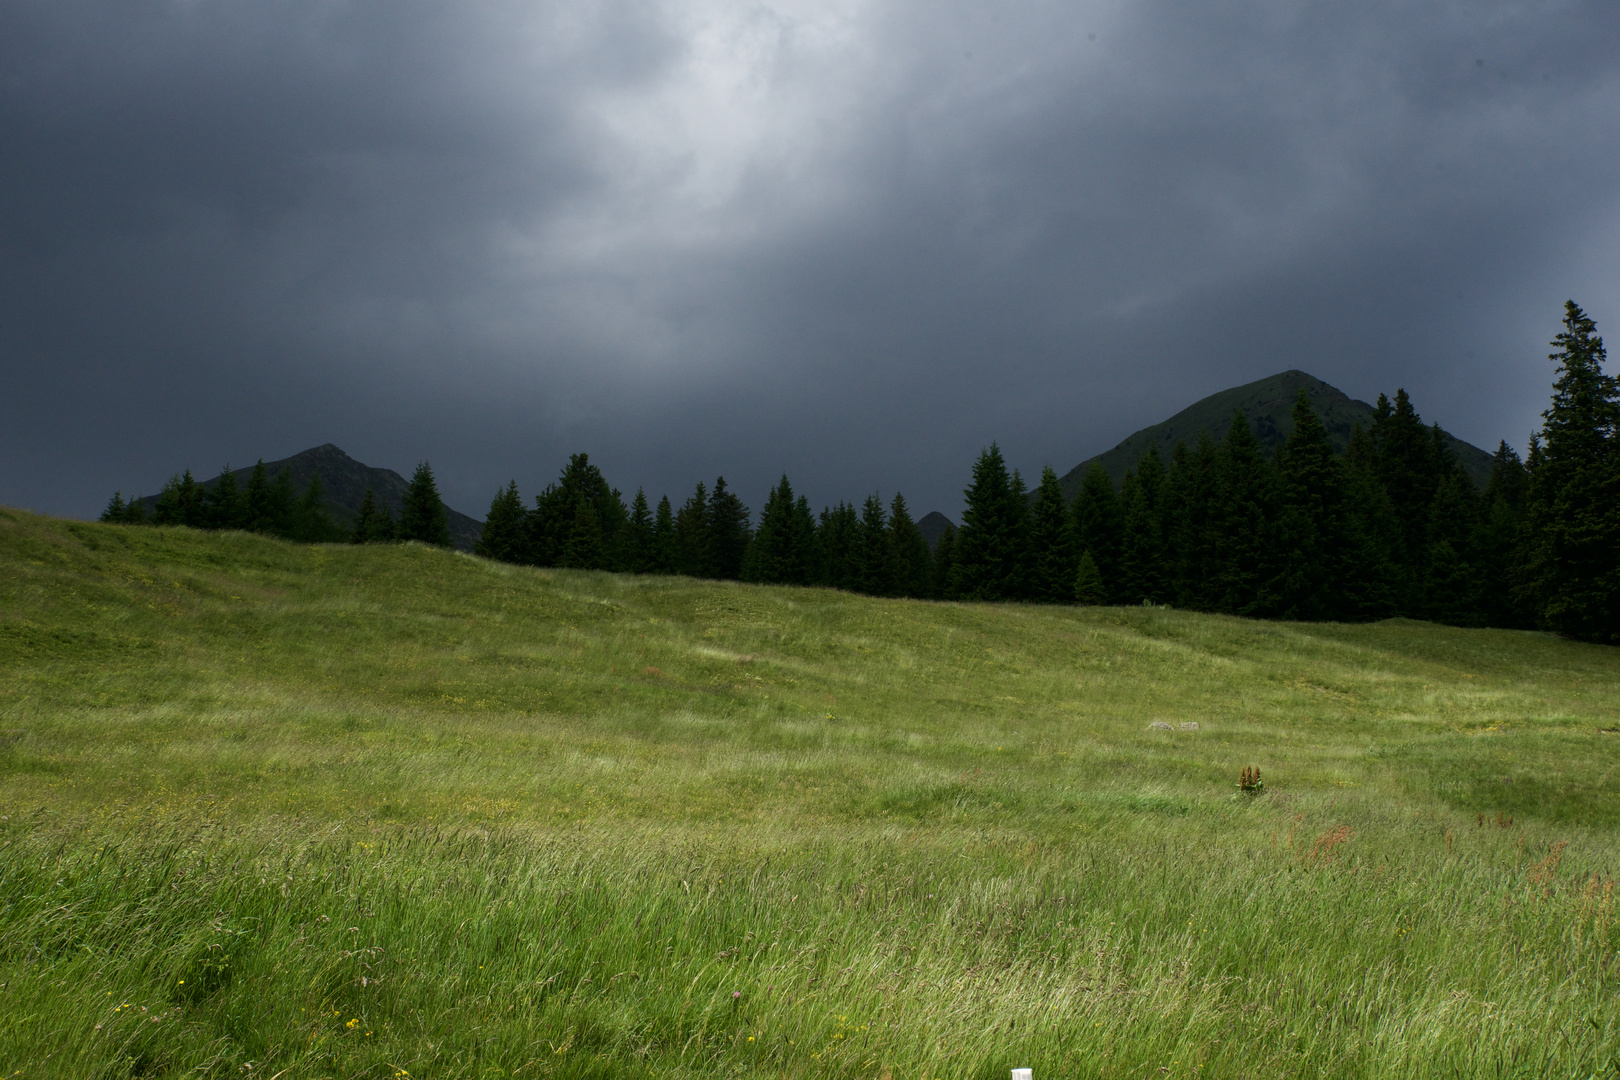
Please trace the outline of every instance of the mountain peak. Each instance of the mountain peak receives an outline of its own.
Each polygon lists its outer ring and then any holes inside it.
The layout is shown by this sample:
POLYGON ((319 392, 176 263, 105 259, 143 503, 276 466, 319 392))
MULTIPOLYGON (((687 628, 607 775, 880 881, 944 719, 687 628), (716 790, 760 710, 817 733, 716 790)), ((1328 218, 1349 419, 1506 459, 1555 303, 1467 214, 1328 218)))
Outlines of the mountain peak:
MULTIPOLYGON (((1066 498, 1077 497, 1084 477, 1093 462, 1100 464, 1117 485, 1152 444, 1167 458, 1178 442, 1193 443, 1201 431, 1217 442, 1225 436, 1235 411, 1242 409, 1265 453, 1270 454, 1293 432, 1292 410, 1300 390, 1304 389, 1326 430, 1335 451, 1344 452, 1356 424, 1369 428, 1375 415, 1374 408, 1302 370, 1290 369, 1271 376, 1209 395, 1158 424, 1138 430, 1109 451, 1082 461, 1059 479, 1066 498)), ((1488 480, 1493 455, 1447 434, 1447 440, 1458 461, 1479 487, 1488 480)))

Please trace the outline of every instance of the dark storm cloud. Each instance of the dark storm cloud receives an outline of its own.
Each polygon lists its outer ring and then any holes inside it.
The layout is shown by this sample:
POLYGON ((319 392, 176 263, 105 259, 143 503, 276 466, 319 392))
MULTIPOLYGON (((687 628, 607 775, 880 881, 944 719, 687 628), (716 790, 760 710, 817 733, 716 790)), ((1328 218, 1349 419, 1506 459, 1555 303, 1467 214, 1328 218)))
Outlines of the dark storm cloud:
POLYGON ((295 2, 193 3, 10 3, 0 18, 0 501, 90 515, 114 487, 153 491, 171 470, 283 455, 325 440, 399 470, 431 457, 453 504, 476 514, 509 476, 535 491, 574 449, 590 450, 618 485, 681 496, 697 478, 724 473, 752 504, 784 468, 818 502, 902 487, 915 508, 954 511, 974 453, 995 438, 1029 474, 1048 461, 1061 470, 1210 391, 1299 366, 1360 397, 1406 385, 1424 414, 1476 443, 1522 442, 1546 398, 1546 347, 1564 297, 1581 299, 1612 334, 1620 217, 1620 10, 1610 3, 1314 4, 839 3, 558 5, 295 2))

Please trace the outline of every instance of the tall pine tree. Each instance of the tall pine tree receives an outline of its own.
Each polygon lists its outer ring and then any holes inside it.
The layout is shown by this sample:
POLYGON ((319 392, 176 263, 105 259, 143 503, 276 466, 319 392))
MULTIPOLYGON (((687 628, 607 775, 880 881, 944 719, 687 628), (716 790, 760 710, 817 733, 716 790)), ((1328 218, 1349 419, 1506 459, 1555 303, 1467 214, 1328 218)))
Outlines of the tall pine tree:
POLYGON ((234 473, 227 463, 213 487, 205 493, 205 515, 210 528, 224 530, 242 529, 246 523, 246 502, 242 491, 234 473))
POLYGON ((963 599, 989 601, 1022 600, 1027 593, 1028 514, 1022 480, 1008 472, 998 445, 992 443, 980 456, 973 469, 972 483, 964 492, 966 503, 961 526, 956 537, 953 593, 963 599))
POLYGON ((625 547, 625 569, 633 573, 644 574, 655 572, 658 568, 657 540, 654 519, 643 489, 638 487, 629 512, 627 539, 625 547))
POLYGON ((727 487, 724 477, 719 476, 710 495, 706 513, 706 540, 704 576, 722 580, 735 580, 740 577, 743 559, 751 537, 749 508, 727 487))
MULTIPOLYGON (((493 497, 480 537, 474 549, 475 554, 487 558, 510 563, 525 562, 526 532, 526 514, 515 479, 493 497)), ((369 489, 366 498, 372 498, 369 489)))
POLYGON ((894 554, 890 538, 888 517, 879 494, 873 492, 863 503, 856 535, 856 591, 876 596, 891 596, 896 594, 897 579, 894 554))
POLYGON ((768 496, 744 561, 743 580, 772 584, 807 584, 814 576, 814 522, 807 503, 801 498, 796 500, 789 480, 785 474, 768 496))
POLYGON ((1048 465, 1043 468, 1031 521, 1031 562, 1029 574, 1029 598, 1039 603, 1068 603, 1074 601, 1079 559, 1072 515, 1054 470, 1048 465))
POLYGON ((1077 541, 1081 552, 1090 554, 1104 598, 1098 602, 1123 602, 1125 598, 1120 573, 1120 552, 1123 529, 1118 493, 1113 482, 1099 463, 1093 462, 1083 478, 1081 489, 1073 508, 1077 541))
POLYGON ((423 460, 417 466, 406 492, 396 530, 396 538, 405 541, 416 541, 437 547, 450 547, 450 538, 447 512, 436 486, 436 482, 429 463, 423 460))
POLYGON ((1552 342, 1557 351, 1548 357, 1558 366, 1553 396, 1528 464, 1525 567, 1528 598, 1535 604, 1541 624, 1566 636, 1597 642, 1620 643, 1620 384, 1603 370, 1606 351, 1594 323, 1572 300, 1565 304, 1564 329, 1552 342))
POLYGON ((903 495, 897 492, 889 509, 889 543, 893 557, 896 595, 916 598, 925 598, 933 595, 932 562, 926 540, 911 517, 903 495))
POLYGON ((681 506, 674 519, 674 572, 695 577, 703 577, 709 564, 708 517, 708 488, 700 479, 692 496, 681 506))
POLYGON ((1122 516, 1121 573, 1126 602, 1164 603, 1170 600, 1171 562, 1166 540, 1165 504, 1167 495, 1166 472, 1156 446, 1151 442, 1134 471, 1126 476, 1120 492, 1122 516))
POLYGON ((655 513, 653 528, 654 546, 654 572, 662 574, 673 574, 679 572, 680 560, 680 547, 674 513, 668 496, 664 494, 661 498, 655 513))
POLYGON ((1265 614, 1262 605, 1262 587, 1274 574, 1272 559, 1276 495, 1276 479, 1272 464, 1263 455, 1246 415, 1239 409, 1217 451, 1218 518, 1210 569, 1214 582, 1210 603, 1214 610, 1249 616, 1265 614))
POLYGON ((1342 600, 1343 507, 1344 487, 1341 468, 1305 390, 1301 389, 1293 410, 1293 431, 1278 452, 1278 467, 1283 505, 1277 531, 1277 571, 1269 585, 1271 607, 1284 619, 1323 620, 1341 618, 1342 600))
POLYGON ((364 544, 390 542, 394 537, 394 522, 388 508, 377 500, 372 489, 368 487, 348 538, 352 544, 364 544))

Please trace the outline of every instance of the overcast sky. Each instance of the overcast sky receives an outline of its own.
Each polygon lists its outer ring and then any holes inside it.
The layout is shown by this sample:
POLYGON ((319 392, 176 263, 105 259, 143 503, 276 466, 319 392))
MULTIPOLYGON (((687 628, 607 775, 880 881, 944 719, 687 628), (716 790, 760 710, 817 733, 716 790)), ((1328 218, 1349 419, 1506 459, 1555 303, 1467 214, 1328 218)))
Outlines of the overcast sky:
POLYGON ((1523 444, 1545 406, 1552 368, 1545 358, 1566 297, 1620 334, 1620 3, 1453 0, 1090 2, 1086 0, 655 0, 425 3, 414 0, 0 0, 0 503, 94 517, 113 490, 151 493, 182 467, 203 475, 333 441, 361 461, 405 472, 429 458, 449 504, 481 517, 497 487, 513 477, 530 497, 582 450, 622 489, 681 497, 721 473, 753 508, 782 471, 818 506, 878 490, 956 516, 974 456, 993 439, 1027 476, 1070 466, 1213 391, 1297 366, 1366 401, 1404 385, 1422 414, 1477 445, 1523 444))

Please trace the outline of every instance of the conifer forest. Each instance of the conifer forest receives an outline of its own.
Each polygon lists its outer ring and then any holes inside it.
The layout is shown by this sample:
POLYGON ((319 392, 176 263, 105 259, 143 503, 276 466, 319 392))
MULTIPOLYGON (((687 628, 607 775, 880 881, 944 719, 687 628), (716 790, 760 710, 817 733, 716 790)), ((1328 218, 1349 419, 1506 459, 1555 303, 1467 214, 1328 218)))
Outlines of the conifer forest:
MULTIPOLYGON (((638 490, 628 502, 583 452, 572 456, 557 480, 527 504, 514 481, 495 494, 476 554, 518 564, 830 587, 878 596, 1052 604, 1164 605, 1257 618, 1346 621, 1407 617, 1456 625, 1550 630, 1589 642, 1620 643, 1620 384, 1603 370, 1605 349, 1593 321, 1570 301, 1550 356, 1556 370, 1551 400, 1523 458, 1502 441, 1483 491, 1458 464, 1439 426, 1425 424, 1404 390, 1378 397, 1375 419, 1337 453, 1303 391, 1293 410, 1293 431, 1272 455, 1265 454, 1241 411, 1218 442, 1204 435, 1164 457, 1152 446, 1118 485, 1095 463, 1071 503, 1049 466, 1032 486, 992 443, 972 466, 960 527, 947 527, 931 549, 901 493, 814 509, 785 476, 764 498, 758 519, 722 477, 697 486, 679 505, 638 490)), ((115 495, 102 520, 258 530, 298 541, 412 541, 448 546, 444 509, 428 464, 418 465, 398 521, 369 498, 346 535, 323 513, 318 479, 299 494, 284 473, 270 478, 261 464, 243 486, 227 472, 206 492, 188 472, 168 482, 149 519, 138 504, 115 495)))

